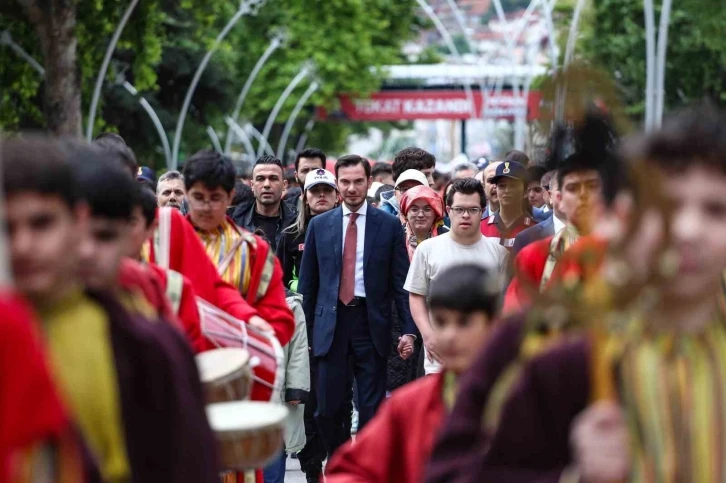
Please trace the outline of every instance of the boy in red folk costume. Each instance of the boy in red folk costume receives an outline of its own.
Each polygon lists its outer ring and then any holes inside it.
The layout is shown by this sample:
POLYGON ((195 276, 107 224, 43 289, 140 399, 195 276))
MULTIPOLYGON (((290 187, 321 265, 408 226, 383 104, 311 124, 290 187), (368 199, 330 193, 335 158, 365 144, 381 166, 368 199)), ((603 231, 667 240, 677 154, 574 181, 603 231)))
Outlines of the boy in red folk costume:
POLYGON ((447 269, 432 281, 428 302, 439 339, 439 353, 444 365, 444 372, 426 377, 403 387, 395 392, 353 442, 349 442, 339 449, 327 466, 325 479, 327 483, 376 482, 416 483, 422 480, 423 471, 442 423, 454 401, 458 376, 467 370, 487 337, 493 320, 497 313, 500 288, 497 273, 476 265, 458 265, 447 269))
POLYGON ((576 153, 567 158, 563 166, 557 170, 558 189, 555 193, 555 204, 567 220, 567 224, 559 229, 555 235, 535 242, 522 249, 515 260, 515 275, 507 290, 503 310, 504 314, 518 311, 529 300, 525 284, 529 284, 535 291, 544 289, 550 279, 561 256, 582 236, 590 235, 598 212, 602 209, 601 192, 601 177, 597 166, 591 162, 592 158, 581 153, 576 153))
POLYGON ((166 306, 171 315, 169 320, 178 320, 187 339, 196 353, 215 348, 213 344, 201 334, 200 318, 196 302, 196 294, 190 280, 178 272, 168 269, 164 269, 152 263, 143 264, 136 261, 142 259, 142 251, 148 239, 152 237, 157 227, 156 220, 156 195, 148 188, 139 184, 139 189, 134 201, 130 225, 131 225, 130 246, 127 254, 129 258, 124 261, 121 268, 121 282, 124 288, 138 288, 154 307, 166 306))
MULTIPOLYGON (((189 205, 188 224, 211 264, 222 280, 236 289, 249 305, 258 311, 259 315, 272 326, 280 343, 285 346, 291 338, 295 327, 293 314, 287 305, 281 266, 270 246, 261 238, 238 227, 226 213, 234 195, 235 169, 230 160, 219 153, 209 150, 202 150, 185 161, 184 176, 189 205)), ((172 233, 172 252, 175 240, 172 233)), ((254 319, 246 319, 254 326, 254 319)))
POLYGON ((266 274, 263 270, 269 254, 273 257, 266 243, 258 244, 254 256, 250 257, 249 284, 248 288, 253 289, 243 298, 237 288, 224 280, 218 273, 215 265, 209 257, 192 224, 177 210, 169 208, 160 208, 157 215, 159 224, 150 245, 147 261, 180 273, 190 280, 197 295, 201 298, 225 312, 261 330, 274 332, 280 344, 285 345, 291 338, 295 327, 293 315, 286 304, 281 272, 278 263, 272 274, 266 274), (261 298, 256 296, 263 287, 268 289, 261 298), (279 286, 279 290, 275 290, 271 287, 279 286))
POLYGON ((90 461, 84 462, 82 448, 72 428, 71 421, 61 401, 49 369, 45 351, 41 344, 40 334, 36 333, 37 322, 25 302, 11 292, 3 290, 0 294, 0 311, 3 315, 0 332, 0 483, 34 481, 34 477, 47 476, 46 470, 58 477, 49 481, 67 481, 84 482, 98 477, 90 461), (40 459, 40 454, 53 457, 40 459))

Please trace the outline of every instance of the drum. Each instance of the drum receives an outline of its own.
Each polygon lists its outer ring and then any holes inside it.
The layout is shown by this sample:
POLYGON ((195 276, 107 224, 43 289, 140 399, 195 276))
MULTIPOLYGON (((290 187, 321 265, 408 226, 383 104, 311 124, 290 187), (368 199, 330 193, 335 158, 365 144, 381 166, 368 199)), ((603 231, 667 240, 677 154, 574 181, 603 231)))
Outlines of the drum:
POLYGON ((250 399, 252 378, 249 353, 244 349, 238 348, 222 348, 201 353, 196 356, 196 361, 205 394, 207 404, 250 399))
POLYGON ((288 411, 282 404, 247 401, 211 404, 207 408, 207 416, 211 427, 215 434, 218 446, 219 460, 223 470, 232 470, 241 471, 264 467, 280 454, 283 446, 283 434, 284 424, 288 411))
POLYGON ((202 333, 218 347, 222 348, 227 347, 246 349, 250 356, 250 366, 252 370, 252 381, 251 399, 257 401, 266 401, 279 402, 285 367, 283 350, 274 334, 262 332, 219 309, 200 298, 196 298, 200 316, 202 333))

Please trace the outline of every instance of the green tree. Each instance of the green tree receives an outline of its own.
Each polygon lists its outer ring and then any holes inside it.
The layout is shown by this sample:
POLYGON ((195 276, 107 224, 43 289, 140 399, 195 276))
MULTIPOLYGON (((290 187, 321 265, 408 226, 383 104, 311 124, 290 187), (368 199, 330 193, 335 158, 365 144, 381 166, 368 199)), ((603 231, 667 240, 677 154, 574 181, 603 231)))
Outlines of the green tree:
MULTIPOLYGON (((365 95, 378 89, 383 76, 379 66, 400 62, 400 45, 420 28, 411 0, 271 0, 253 17, 245 17, 235 26, 212 59, 194 95, 183 133, 182 154, 210 145, 205 129, 210 124, 221 134, 226 131, 224 116, 228 115, 249 72, 269 43, 272 32, 285 28, 288 38, 287 45, 274 54, 260 74, 245 102, 242 116, 261 128, 276 100, 303 63, 312 61, 320 87, 299 119, 290 142, 314 113, 312 108, 315 104, 335 109, 338 93, 365 95)), ((158 136, 146 114, 135 99, 116 82, 122 77, 134 84, 156 110, 170 138, 173 134, 179 109, 198 64, 218 33, 235 11, 238 4, 232 1, 172 0, 142 0, 122 35, 105 84, 94 132, 117 130, 126 138, 145 164, 162 166, 158 136)), ((76 17, 77 61, 79 104, 86 111, 103 54, 117 22, 128 4, 127 0, 77 0, 63 3, 72 5, 76 17)), ((0 82, 18 88, 0 93, 0 127, 8 130, 52 127, 47 110, 43 110, 42 94, 48 83, 7 49, 1 49, 0 57, 0 82)), ((5 2, 0 8, 0 28, 9 30, 18 42, 38 60, 48 59, 26 12, 19 4, 40 0, 18 0, 18 4, 5 2)), ((297 99, 308 86, 304 82, 293 94, 278 117, 273 144, 297 99)), ((344 133, 353 131, 343 124, 337 124, 340 134, 320 136, 330 144, 322 148, 338 150, 344 141, 344 133)), ((310 140, 316 140, 315 131, 323 132, 319 122, 310 140)))
MULTIPOLYGON (((671 108, 706 97, 722 102, 726 101, 726 39, 723 34, 726 23, 726 10, 720 0, 685 0, 673 2, 667 49, 666 75, 665 82, 666 106, 671 108)), ((616 80, 630 115, 639 116, 644 112, 645 75, 646 69, 644 16, 641 2, 630 0, 596 0, 583 28, 583 36, 578 47, 578 56, 603 69, 616 80)), ((660 15, 660 7, 656 8, 656 20, 660 15)), ((656 1, 658 7, 662 2, 656 1)))

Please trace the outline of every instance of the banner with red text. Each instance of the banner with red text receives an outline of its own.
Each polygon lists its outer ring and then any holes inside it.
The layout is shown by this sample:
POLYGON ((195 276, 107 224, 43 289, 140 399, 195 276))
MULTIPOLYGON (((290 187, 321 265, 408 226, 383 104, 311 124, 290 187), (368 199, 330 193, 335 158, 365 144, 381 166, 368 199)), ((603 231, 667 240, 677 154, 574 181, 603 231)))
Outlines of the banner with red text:
POLYGON ((350 120, 368 121, 424 120, 447 119, 457 120, 477 118, 513 120, 519 113, 526 113, 527 120, 536 119, 539 114, 540 93, 536 91, 532 92, 526 97, 514 95, 512 91, 504 91, 496 95, 492 93, 485 97, 479 90, 472 92, 474 107, 472 111, 471 101, 463 90, 397 90, 377 92, 364 99, 355 99, 344 95, 340 96, 342 116, 350 120))

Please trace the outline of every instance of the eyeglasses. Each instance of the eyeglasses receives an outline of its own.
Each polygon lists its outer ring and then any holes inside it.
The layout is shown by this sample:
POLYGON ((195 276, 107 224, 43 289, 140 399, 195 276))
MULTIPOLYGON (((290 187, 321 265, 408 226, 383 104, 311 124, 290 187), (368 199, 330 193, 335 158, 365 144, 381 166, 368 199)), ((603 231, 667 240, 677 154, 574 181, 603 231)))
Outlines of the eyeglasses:
POLYGON ((218 208, 224 204, 224 200, 220 199, 215 200, 215 199, 210 200, 204 199, 198 199, 193 197, 189 199, 189 204, 196 208, 202 208, 206 206, 213 208, 218 208))
POLYGON ((418 216, 420 214, 429 215, 433 213, 433 211, 431 207, 427 206, 423 207, 424 208, 413 207, 408 210, 409 213, 414 216, 418 216))
POLYGON ((482 209, 478 207, 451 207, 451 211, 457 216, 461 216, 465 213, 473 217, 478 215, 482 213, 482 209))

